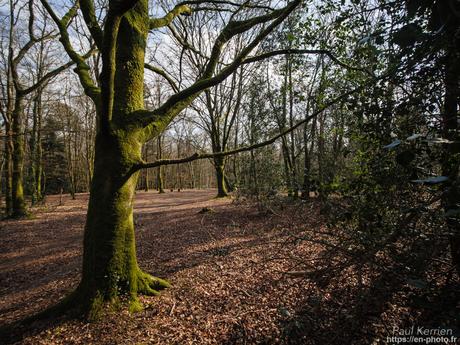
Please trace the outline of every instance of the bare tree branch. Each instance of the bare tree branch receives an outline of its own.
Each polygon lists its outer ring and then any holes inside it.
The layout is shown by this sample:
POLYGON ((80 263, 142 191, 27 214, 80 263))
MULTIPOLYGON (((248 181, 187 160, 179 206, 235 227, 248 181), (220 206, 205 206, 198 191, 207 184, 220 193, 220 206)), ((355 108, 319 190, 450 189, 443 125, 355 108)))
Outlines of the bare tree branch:
POLYGON ((186 5, 199 5, 204 4, 223 5, 227 5, 231 6, 240 7, 243 5, 247 8, 254 9, 262 9, 272 11, 275 9, 273 8, 268 6, 255 4, 251 4, 249 1, 244 3, 244 4, 230 1, 222 0, 185 0, 187 1, 182 1, 179 5, 183 4, 186 5))
POLYGON ((163 159, 152 162, 144 162, 136 165, 133 169, 136 171, 141 169, 158 167, 158 166, 178 164, 190 162, 199 159, 204 159, 218 157, 223 157, 243 152, 249 151, 269 145, 307 123, 328 108, 344 100, 349 96, 364 89, 368 83, 364 84, 338 96, 324 105, 319 109, 309 116, 299 121, 293 126, 282 131, 274 137, 253 145, 240 147, 240 148, 224 152, 206 153, 195 153, 188 157, 173 159, 163 159))
POLYGON ((281 50, 277 50, 265 53, 245 59, 242 63, 243 64, 251 63, 259 61, 273 56, 291 54, 322 54, 327 56, 333 61, 339 65, 347 69, 351 70, 364 72, 372 76, 373 74, 368 70, 364 68, 360 67, 356 67, 343 62, 333 55, 331 51, 323 49, 283 49, 281 50))
POLYGON ((180 90, 174 81, 165 71, 158 67, 151 65, 147 63, 144 63, 144 67, 149 70, 163 77, 170 85, 175 92, 177 92, 180 90))
POLYGON ((294 0, 285 7, 271 12, 267 14, 240 21, 235 21, 231 20, 225 27, 217 38, 215 42, 208 62, 201 77, 191 86, 173 95, 160 107, 153 111, 149 111, 145 110, 137 111, 129 116, 127 125, 142 127, 151 132, 157 132, 163 129, 177 114, 190 105, 193 101, 201 92, 210 87, 216 85, 228 77, 239 67, 246 56, 268 35, 299 5, 302 0, 294 0), (255 26, 272 21, 265 29, 264 27, 256 36, 236 57, 233 62, 224 68, 214 76, 213 75, 219 60, 224 45, 232 38, 237 35, 249 30, 255 26))
POLYGON ((22 96, 29 94, 39 88, 45 84, 52 78, 56 76, 71 66, 75 64, 75 62, 71 61, 70 61, 65 64, 47 73, 33 85, 25 89, 17 90, 18 94, 22 96))

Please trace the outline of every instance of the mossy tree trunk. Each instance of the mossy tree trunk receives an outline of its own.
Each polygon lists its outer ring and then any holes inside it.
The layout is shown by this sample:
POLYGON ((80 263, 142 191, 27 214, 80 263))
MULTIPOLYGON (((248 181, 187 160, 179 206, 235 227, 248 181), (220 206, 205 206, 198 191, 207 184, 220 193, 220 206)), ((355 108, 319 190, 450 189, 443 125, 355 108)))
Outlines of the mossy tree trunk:
POLYGON ((97 112, 97 131, 95 149, 95 161, 85 228, 82 280, 74 293, 64 301, 65 307, 78 306, 90 317, 97 317, 103 305, 119 303, 121 296, 129 296, 131 310, 138 310, 140 306, 137 297, 139 293, 157 294, 159 289, 169 285, 166 281, 151 276, 140 269, 136 257, 133 215, 133 200, 140 168, 149 167, 142 159, 142 146, 148 141, 158 137, 172 120, 207 88, 214 86, 232 74, 251 51, 291 13, 300 2, 295 0, 286 7, 261 16, 229 23, 215 41, 208 63, 201 76, 189 87, 176 93, 154 111, 144 110, 144 63, 147 34, 151 30, 168 25, 177 15, 190 12, 188 6, 178 5, 162 18, 148 18, 148 0, 110 1, 103 28, 98 25, 92 0, 80 0, 79 5, 88 28, 102 56, 101 88, 97 87, 91 77, 88 66, 82 57, 73 49, 67 30, 68 22, 77 14, 78 6, 74 6, 61 20, 46 0, 40 0, 59 28, 61 43, 76 65, 75 71, 86 93, 95 103, 97 112), (256 25, 271 22, 250 42, 233 63, 216 73, 216 69, 223 47, 231 38, 248 30, 256 25))
POLYGON ((91 318, 97 317, 101 307, 105 302, 116 303, 121 295, 128 294, 131 299, 131 310, 140 309, 137 299, 137 293, 156 294, 159 289, 168 285, 165 281, 151 277, 139 268, 136 257, 135 240, 133 217, 133 199, 139 173, 132 174, 132 165, 140 158, 142 142, 137 135, 119 131, 120 132, 104 135, 98 135, 96 140, 95 167, 91 188, 84 239, 83 271, 82 280, 77 290, 78 301, 85 309, 91 318))
POLYGON ((24 118, 22 102, 22 97, 18 95, 16 96, 15 107, 13 113, 13 124, 12 129, 15 134, 13 137, 13 149, 12 156, 13 160, 12 187, 12 209, 11 216, 14 218, 21 218, 27 215, 26 205, 24 196, 23 181, 24 148, 24 118))
POLYGON ((136 257, 133 211, 134 195, 139 173, 133 171, 133 166, 142 160, 142 147, 148 138, 143 130, 134 130, 120 125, 131 113, 144 108, 143 92, 144 80, 144 54, 148 29, 147 1, 138 1, 136 5, 122 17, 113 16, 112 27, 108 29, 117 32, 116 42, 104 47, 103 56, 105 63, 102 76, 102 87, 103 103, 101 107, 99 130, 96 138, 94 172, 92 179, 84 239, 83 271, 81 282, 76 293, 77 299, 91 318, 97 317, 102 305, 117 303, 121 295, 128 295, 130 299, 130 310, 136 310, 140 308, 137 298, 138 293, 157 294, 159 289, 168 286, 167 282, 153 277, 145 273, 139 268, 136 257), (112 123, 106 123, 111 117, 112 123))
POLYGON ((7 94, 7 103, 9 122, 11 122, 10 135, 11 139, 7 153, 7 160, 9 160, 8 154, 11 154, 11 169, 7 169, 11 172, 11 176, 7 176, 7 189, 11 188, 10 192, 11 196, 7 201, 11 204, 10 210, 7 210, 7 215, 17 219, 26 216, 27 212, 24 195, 23 180, 24 151, 25 139, 24 127, 25 119, 23 104, 26 97, 38 89, 44 87, 49 80, 72 65, 73 61, 65 64, 38 77, 34 84, 27 87, 22 85, 23 79, 19 77, 19 67, 27 54, 36 43, 45 41, 49 35, 43 32, 43 36, 39 37, 35 36, 34 31, 35 24, 34 7, 33 1, 28 1, 28 8, 29 17, 28 30, 28 37, 25 41, 17 42, 18 41, 13 34, 16 30, 17 19, 21 10, 18 9, 19 4, 12 2, 10 4, 9 23, 10 21, 10 34, 8 40, 8 51, 7 94))

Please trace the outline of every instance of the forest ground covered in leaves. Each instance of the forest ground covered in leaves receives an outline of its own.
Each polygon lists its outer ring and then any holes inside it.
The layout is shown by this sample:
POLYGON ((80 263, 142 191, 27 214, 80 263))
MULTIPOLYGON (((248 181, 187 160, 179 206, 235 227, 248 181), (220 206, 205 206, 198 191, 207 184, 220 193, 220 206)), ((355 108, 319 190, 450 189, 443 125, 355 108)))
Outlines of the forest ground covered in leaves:
MULTIPOLYGON (((344 229, 330 223, 329 218, 340 205, 321 203, 318 199, 295 201, 282 197, 253 200, 242 198, 215 199, 215 190, 187 190, 163 194, 136 192, 135 216, 138 261, 145 271, 170 280, 172 287, 163 291, 160 297, 141 297, 145 310, 131 315, 123 308, 114 311, 98 322, 88 322, 66 316, 38 321, 27 326, 14 326, 3 332, 3 343, 34 344, 322 344, 386 344, 394 326, 402 328, 413 326, 455 328, 460 298, 458 278, 449 263, 448 255, 428 233, 415 239, 400 238, 373 251, 360 251, 354 241, 344 229)), ((47 202, 36 209, 33 219, 1 222, 2 235, 0 248, 0 322, 2 326, 13 323, 55 304, 77 285, 80 277, 83 230, 88 194, 78 194, 75 201, 66 196, 60 206, 58 196, 47 197, 47 202)))

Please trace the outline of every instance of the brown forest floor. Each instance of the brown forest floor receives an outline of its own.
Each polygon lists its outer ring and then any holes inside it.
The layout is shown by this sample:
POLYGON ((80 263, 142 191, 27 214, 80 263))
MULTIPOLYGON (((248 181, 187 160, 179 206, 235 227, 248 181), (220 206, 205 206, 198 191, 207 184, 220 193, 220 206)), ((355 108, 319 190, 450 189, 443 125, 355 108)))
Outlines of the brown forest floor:
MULTIPOLYGON (((346 259, 336 248, 316 202, 279 204, 277 208, 265 208, 251 202, 236 202, 229 199, 214 199, 215 190, 186 191, 161 194, 153 192, 137 192, 135 214, 138 260, 145 271, 169 280, 173 285, 159 296, 142 298, 146 310, 131 315, 124 311, 117 312, 96 323, 64 319, 39 321, 31 327, 14 331, 20 344, 267 344, 289 343, 310 344, 384 344, 394 325, 403 326, 445 322, 450 316, 414 310, 406 303, 413 289, 402 282, 382 273, 374 274, 364 267, 357 273, 341 264, 346 259), (326 256, 330 266, 321 267, 326 256), (205 207, 211 208, 212 212, 199 212, 205 207), (311 269, 312 274, 304 275, 305 269, 311 269)), ((83 228, 88 195, 80 194, 75 201, 65 195, 63 206, 58 206, 58 197, 48 197, 46 204, 35 211, 35 219, 0 222, 0 324, 8 324, 40 311, 60 300, 77 285, 80 272, 83 228)))

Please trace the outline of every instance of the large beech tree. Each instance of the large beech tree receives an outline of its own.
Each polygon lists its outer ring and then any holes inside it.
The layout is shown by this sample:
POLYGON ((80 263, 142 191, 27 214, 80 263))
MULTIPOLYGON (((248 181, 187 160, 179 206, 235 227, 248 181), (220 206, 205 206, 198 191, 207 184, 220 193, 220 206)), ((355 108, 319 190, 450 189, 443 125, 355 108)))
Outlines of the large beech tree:
POLYGON ((142 161, 142 147, 146 142, 159 136, 173 119, 206 89, 219 83, 236 71, 255 47, 281 23, 299 4, 301 0, 294 0, 281 9, 255 6, 257 14, 249 18, 237 19, 239 12, 252 7, 248 2, 240 6, 232 2, 220 1, 207 1, 235 7, 233 13, 213 44, 207 63, 200 77, 187 88, 179 90, 154 111, 144 109, 144 59, 149 32, 168 25, 179 15, 192 13, 192 6, 206 1, 190 1, 177 5, 162 18, 149 18, 148 0, 109 0, 102 26, 98 21, 93 0, 79 0, 61 19, 47 0, 40 0, 58 27, 63 47, 76 66, 75 70, 87 96, 95 103, 97 114, 97 127, 94 170, 84 236, 83 270, 80 284, 61 306, 68 308, 79 306, 90 317, 96 317, 103 305, 116 303, 124 295, 129 297, 130 311, 141 309, 137 296, 141 294, 156 295, 160 289, 169 286, 166 281, 152 276, 141 270, 136 259, 133 217, 133 200, 139 169, 153 166, 142 161), (94 82, 84 58, 74 48, 67 29, 69 20, 81 13, 94 42, 101 55, 102 67, 99 85, 94 82), (217 69, 223 48, 232 38, 249 30, 254 30, 253 37, 225 67, 217 69))

